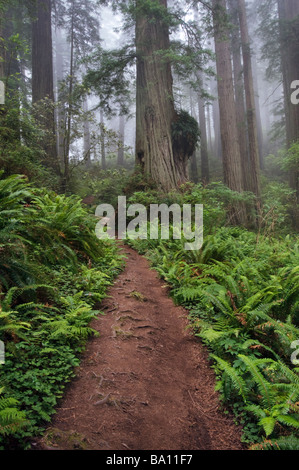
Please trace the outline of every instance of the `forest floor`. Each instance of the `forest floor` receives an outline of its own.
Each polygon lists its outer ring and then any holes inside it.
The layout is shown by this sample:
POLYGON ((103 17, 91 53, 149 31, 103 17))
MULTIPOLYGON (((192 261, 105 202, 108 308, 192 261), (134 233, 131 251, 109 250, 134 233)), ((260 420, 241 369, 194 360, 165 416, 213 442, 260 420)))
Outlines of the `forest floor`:
POLYGON ((121 246, 127 258, 125 268, 109 291, 109 295, 104 301, 101 309, 105 314, 93 320, 91 326, 101 334, 89 340, 74 380, 67 386, 64 397, 60 402, 51 424, 42 438, 34 446, 39 449, 68 450, 74 449, 97 450, 242 450, 241 435, 242 430, 235 424, 233 418, 223 412, 215 386, 215 374, 209 362, 207 350, 188 328, 188 312, 169 299, 167 286, 150 267, 146 259, 127 246, 121 246))

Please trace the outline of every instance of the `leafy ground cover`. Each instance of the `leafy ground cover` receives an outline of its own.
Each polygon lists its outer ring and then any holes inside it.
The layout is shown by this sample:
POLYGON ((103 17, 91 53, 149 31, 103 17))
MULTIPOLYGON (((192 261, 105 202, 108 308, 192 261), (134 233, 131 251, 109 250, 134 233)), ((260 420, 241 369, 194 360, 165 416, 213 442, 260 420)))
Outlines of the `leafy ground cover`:
POLYGON ((91 319, 99 313, 99 304, 105 296, 107 288, 122 268, 122 259, 115 245, 109 241, 99 241, 95 234, 95 220, 82 205, 80 199, 74 196, 69 197, 33 187, 21 175, 0 179, 0 338, 5 348, 5 363, 0 365, 0 447, 5 448, 26 448, 31 436, 42 431, 44 424, 50 421, 58 399, 62 396, 64 388, 72 377, 88 338, 95 333, 89 326, 91 319))
MULTIPOLYGON (((148 207, 152 203, 204 204, 204 243, 199 251, 184 250, 184 240, 138 239, 128 242, 150 260, 152 265, 171 288, 171 295, 175 302, 189 309, 190 328, 208 347, 218 381, 217 386, 225 406, 234 411, 237 421, 243 425, 245 442, 257 449, 298 449, 299 405, 298 361, 294 344, 299 338, 299 248, 297 235, 292 228, 292 195, 280 183, 265 185, 263 207, 258 214, 258 228, 250 225, 254 218, 254 200, 250 194, 236 194, 218 182, 206 186, 188 184, 175 193, 163 194, 151 187, 141 187, 137 180, 135 191, 126 192, 128 204, 139 203, 148 207), (229 216, 231 207, 241 203, 248 208, 249 223, 247 228, 232 226, 229 216)), ((98 240, 95 235, 95 219, 83 206, 79 197, 58 195, 51 191, 31 186, 22 175, 0 178, 0 340, 5 344, 5 363, 0 365, 0 444, 2 448, 27 448, 30 438, 42 431, 53 415, 57 401, 63 394, 66 385, 73 376, 88 338, 96 333, 89 326, 106 294, 106 290, 122 268, 123 262, 114 242, 98 240)))
MULTIPOLYGON (((190 312, 190 326, 194 332, 208 347, 217 377, 217 387, 226 406, 233 410, 238 421, 244 427, 244 440, 255 449, 282 448, 299 448, 299 368, 294 347, 299 338, 299 247, 297 235, 289 233, 285 215, 279 213, 279 202, 271 206, 271 220, 264 224, 267 217, 260 215, 262 222, 255 231, 242 227, 234 227, 229 224, 229 208, 240 196, 231 192, 220 184, 204 188, 199 185, 191 185, 180 194, 161 196, 161 202, 204 203, 204 242, 200 251, 185 251, 183 240, 154 240, 146 239, 129 240, 130 245, 146 256, 160 275, 171 286, 171 295, 176 303, 186 307, 190 312)), ((150 204, 153 194, 134 193, 130 201, 150 204)), ((250 196, 243 199, 244 204, 250 204, 250 196)))

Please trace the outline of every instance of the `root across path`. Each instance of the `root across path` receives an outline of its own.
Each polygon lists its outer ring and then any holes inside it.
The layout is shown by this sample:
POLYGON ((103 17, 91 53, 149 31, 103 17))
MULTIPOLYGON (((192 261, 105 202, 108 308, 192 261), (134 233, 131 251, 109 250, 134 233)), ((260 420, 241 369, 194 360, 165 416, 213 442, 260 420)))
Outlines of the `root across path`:
POLYGON ((175 305, 168 295, 167 286, 150 267, 146 259, 127 246, 122 246, 127 258, 125 269, 116 280, 102 306, 103 315, 99 315, 90 325, 101 334, 89 341, 75 378, 68 386, 50 426, 39 443, 41 449, 69 450, 73 449, 102 450, 242 450, 241 430, 230 416, 223 413, 220 406, 219 397, 215 390, 215 375, 209 363, 206 349, 188 328, 187 310, 175 305))

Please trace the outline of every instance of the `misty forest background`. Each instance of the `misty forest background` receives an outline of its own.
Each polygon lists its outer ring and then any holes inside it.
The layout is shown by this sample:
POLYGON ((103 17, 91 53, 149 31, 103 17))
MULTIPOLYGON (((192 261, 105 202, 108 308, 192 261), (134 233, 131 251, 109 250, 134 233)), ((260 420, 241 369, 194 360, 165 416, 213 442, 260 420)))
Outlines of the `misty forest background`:
POLYGON ((199 251, 184 251, 184 240, 128 240, 134 248, 147 257, 160 275, 169 284, 174 301, 188 309, 192 330, 209 349, 223 406, 233 412, 244 431, 244 443, 253 449, 299 449, 299 372, 295 341, 299 341, 299 177, 299 106, 290 97, 298 98, 299 62, 299 4, 297 0, 205 0, 131 0, 127 1, 75 0, 0 0, 0 79, 5 86, 5 103, 0 105, 0 340, 5 344, 5 361, 0 366, 0 444, 3 449, 30 448, 30 441, 49 423, 67 382, 71 380, 89 335, 96 333, 89 327, 110 284, 125 264, 115 242, 95 238, 95 208, 102 203, 117 204, 117 196, 126 195, 128 203, 204 204, 204 245, 199 251))

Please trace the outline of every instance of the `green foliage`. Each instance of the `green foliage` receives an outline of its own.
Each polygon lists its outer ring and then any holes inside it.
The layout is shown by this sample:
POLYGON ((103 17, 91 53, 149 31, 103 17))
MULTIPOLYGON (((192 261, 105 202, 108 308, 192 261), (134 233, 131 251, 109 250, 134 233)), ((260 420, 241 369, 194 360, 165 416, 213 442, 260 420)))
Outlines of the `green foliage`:
POLYGON ((293 171, 297 172, 299 167, 299 142, 295 142, 288 150, 284 160, 283 159, 282 165, 282 169, 284 170, 293 172, 293 171))
POLYGON ((20 77, 17 75, 9 77, 13 91, 10 96, 6 97, 5 105, 0 108, 0 166, 6 176, 17 174, 23 174, 33 182, 37 186, 41 186, 50 188, 57 189, 59 184, 57 176, 47 165, 47 159, 43 149, 43 142, 49 139, 49 130, 37 122, 34 116, 37 114, 42 115, 45 111, 46 104, 40 104, 38 109, 34 109, 28 102, 24 94, 20 88, 20 77))
POLYGON ((295 436, 294 435, 290 435, 290 436, 281 437, 273 440, 265 440, 262 442, 251 446, 250 449, 256 451, 261 450, 265 451, 266 450, 283 450, 287 451, 298 450, 299 448, 299 439, 295 436))
MULTIPOLYGON (((299 368, 292 361, 292 343, 299 339, 299 248, 297 238, 290 235, 279 237, 284 218, 270 220, 255 233, 241 227, 230 227, 228 223, 229 208, 241 197, 219 184, 213 184, 203 188, 199 185, 186 185, 172 199, 170 194, 163 197, 169 202, 188 203, 204 203, 204 243, 199 251, 185 251, 182 240, 130 240, 129 243, 146 255, 161 277, 169 284, 174 301, 188 309, 190 321, 194 334, 209 348, 218 380, 217 386, 224 404, 232 409, 243 427, 245 442, 252 443, 271 438, 274 442, 288 434, 298 439, 299 414, 298 405, 299 368)), ((157 194, 150 192, 136 194, 131 197, 131 201, 149 204, 157 194)), ((249 207, 252 202, 250 195, 242 195, 249 207)), ((270 191, 267 197, 270 205, 270 191)), ((276 194, 276 201, 281 196, 276 194)))
POLYGON ((281 182, 271 181, 264 185, 263 192, 263 204, 262 211, 260 215, 260 225, 264 233, 271 235, 277 233, 288 233, 293 231, 293 218, 298 210, 298 206, 296 202, 296 192, 290 188, 287 184, 281 182))
POLYGON ((107 114, 112 113, 113 105, 121 108, 122 112, 128 114, 128 104, 130 101, 130 68, 135 62, 136 53, 131 44, 117 50, 108 51, 99 47, 96 52, 89 57, 89 68, 84 81, 84 86, 91 91, 95 92, 100 97, 100 106, 104 109, 107 114))
POLYGON ((63 263, 76 264, 77 259, 83 257, 95 260, 101 255, 101 248, 96 237, 94 232, 95 220, 87 214, 78 197, 74 196, 67 197, 53 193, 47 194, 38 194, 31 200, 32 212, 29 207, 33 230, 28 232, 28 237, 31 243, 34 243, 36 256, 44 262, 50 265, 63 263), (45 252, 44 246, 49 247, 45 252))
POLYGON ((195 118, 189 115, 189 113, 181 109, 177 114, 175 121, 172 124, 172 139, 174 152, 178 154, 183 153, 188 156, 192 156, 192 155, 195 150, 200 138, 200 133, 198 124, 195 118))
POLYGON ((0 390, 0 436, 6 436, 16 432, 23 428, 26 424, 25 413, 19 410, 18 406, 19 404, 17 400, 13 398, 7 398, 3 396, 2 397, 4 389, 2 387, 0 390))
POLYGON ((83 200, 87 197, 91 196, 92 198, 91 206, 95 208, 98 204, 108 203, 117 208, 118 196, 122 195, 125 187, 127 186, 129 176, 127 170, 123 169, 111 169, 103 170, 98 166, 94 165, 89 171, 83 172, 81 168, 78 174, 73 175, 73 184, 72 188, 76 194, 78 194, 83 200))

